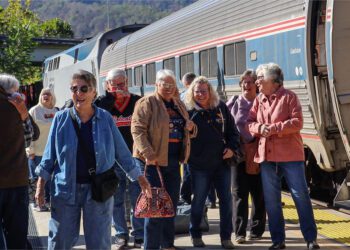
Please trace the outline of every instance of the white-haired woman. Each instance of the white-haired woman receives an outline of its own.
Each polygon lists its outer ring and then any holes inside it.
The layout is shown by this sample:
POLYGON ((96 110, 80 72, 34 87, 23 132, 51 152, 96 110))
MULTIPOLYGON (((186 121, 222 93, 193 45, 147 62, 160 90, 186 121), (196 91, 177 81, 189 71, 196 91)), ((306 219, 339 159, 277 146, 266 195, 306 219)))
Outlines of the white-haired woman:
MULTIPOLYGON (((55 106, 56 100, 55 96, 53 92, 50 88, 45 88, 41 90, 39 97, 39 103, 30 109, 29 112, 35 122, 38 126, 40 130, 40 135, 37 141, 32 141, 31 145, 27 149, 28 160, 29 168, 29 177, 31 182, 31 186, 36 186, 37 177, 35 174, 35 170, 36 166, 40 163, 47 141, 50 128, 55 114, 59 110, 55 106)), ((49 208, 48 205, 50 201, 50 180, 45 185, 45 199, 46 203, 44 206, 40 207, 35 204, 34 197, 30 197, 30 202, 33 202, 34 209, 37 211, 48 211, 49 208)))
POLYGON ((284 76, 282 70, 277 64, 271 63, 261 65, 256 69, 257 79, 256 83, 259 89, 260 95, 255 99, 247 120, 249 131, 254 135, 259 138, 258 150, 254 158, 255 162, 260 163, 262 180, 266 210, 268 215, 269 227, 272 240, 273 243, 269 249, 285 249, 285 231, 284 220, 281 203, 281 179, 284 177, 290 190, 297 209, 302 233, 307 244, 307 249, 318 249, 319 246, 316 241, 317 231, 307 186, 305 179, 304 158, 304 149, 300 131, 303 126, 302 108, 297 96, 294 92, 288 90, 283 87, 284 76))
POLYGON ((202 233, 200 229, 200 224, 202 217, 206 198, 213 183, 219 199, 220 217, 220 235, 222 247, 226 249, 232 249, 233 245, 231 238, 233 228, 232 223, 232 206, 231 183, 231 171, 230 167, 224 160, 235 156, 235 152, 239 149, 239 135, 231 116, 230 112, 224 102, 220 101, 217 94, 207 79, 201 75, 193 81, 186 94, 185 99, 185 103, 192 121, 197 125, 197 136, 191 140, 191 153, 189 163, 192 179, 192 183, 193 199, 191 205, 191 217, 190 232, 192 239, 193 247, 204 247, 205 245, 202 239, 202 233))
MULTIPOLYGON (((195 128, 194 124, 189 119, 188 114, 184 105, 179 99, 174 73, 169 70, 159 70, 156 76, 156 91, 151 95, 141 98, 136 105, 132 118, 131 130, 134 141, 134 147, 133 154, 139 164, 143 169, 145 164, 150 167, 147 168, 147 177, 152 186, 160 186, 159 180, 155 166, 159 165, 166 189, 169 194, 176 209, 179 196, 180 182, 180 162, 186 162, 189 156, 190 144, 190 134, 195 128)), ((145 219, 144 249, 175 249, 174 244, 175 231, 174 226, 174 217, 169 218, 149 218, 145 219)))

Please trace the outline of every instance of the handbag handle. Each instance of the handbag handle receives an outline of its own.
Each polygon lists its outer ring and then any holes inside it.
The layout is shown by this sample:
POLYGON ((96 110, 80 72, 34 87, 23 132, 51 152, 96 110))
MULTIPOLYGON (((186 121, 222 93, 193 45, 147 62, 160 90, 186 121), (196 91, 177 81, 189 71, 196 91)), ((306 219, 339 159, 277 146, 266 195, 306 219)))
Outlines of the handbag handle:
MULTIPOLYGON (((161 172, 160 173, 160 168, 157 162, 156 165, 155 164, 157 171, 158 175, 160 179, 162 189, 163 187, 164 189, 164 183, 161 172)), ((146 179, 146 175, 147 165, 145 165, 144 176, 146 179)))

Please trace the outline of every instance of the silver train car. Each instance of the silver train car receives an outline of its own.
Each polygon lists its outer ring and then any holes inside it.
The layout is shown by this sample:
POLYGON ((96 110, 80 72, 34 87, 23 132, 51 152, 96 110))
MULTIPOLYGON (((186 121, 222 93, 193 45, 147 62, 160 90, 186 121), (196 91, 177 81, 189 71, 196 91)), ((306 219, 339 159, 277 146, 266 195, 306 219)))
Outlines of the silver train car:
MULTIPOLYGON (((79 69, 83 69, 93 73, 97 79, 99 79, 100 65, 102 54, 106 47, 114 42, 127 35, 146 26, 143 24, 135 24, 117 28, 103 33, 101 33, 92 38, 87 40, 82 43, 60 53, 50 57, 45 60, 43 66, 43 87, 50 87, 54 92, 57 97, 57 105, 60 107, 64 105, 65 101, 70 99, 69 86, 72 75, 79 69)), ((98 83, 98 93, 103 93, 102 84, 98 83)))
POLYGON ((350 208, 350 179, 349 172, 350 147, 349 143, 350 117, 347 112, 350 108, 350 84, 346 74, 350 71, 348 61, 350 57, 350 1, 326 0, 278 0, 274 1, 258 0, 200 0, 156 22, 109 45, 103 52, 99 74, 102 83, 108 71, 113 68, 121 68, 127 70, 129 81, 129 89, 133 92, 143 95, 153 91, 156 71, 167 67, 175 72, 179 88, 181 88, 180 78, 187 72, 191 72, 208 77, 223 99, 239 92, 238 80, 241 73, 248 68, 254 69, 261 63, 275 62, 281 66, 285 75, 285 87, 291 89, 297 93, 302 104, 304 119, 304 126, 301 132, 305 147, 307 176, 312 197, 330 202, 334 200, 336 205, 350 208))

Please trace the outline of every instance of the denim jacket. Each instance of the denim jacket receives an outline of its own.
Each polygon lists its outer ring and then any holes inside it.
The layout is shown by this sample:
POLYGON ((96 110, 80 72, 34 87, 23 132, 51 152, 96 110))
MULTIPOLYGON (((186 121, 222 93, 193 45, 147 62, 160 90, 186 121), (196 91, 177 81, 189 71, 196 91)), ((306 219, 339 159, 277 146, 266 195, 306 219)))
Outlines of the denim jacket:
MULTIPOLYGON (((70 108, 56 113, 50 130, 47 144, 41 162, 36 169, 35 173, 47 181, 52 174, 52 181, 51 192, 53 196, 58 197, 65 200, 72 205, 75 201, 76 181, 76 160, 78 139, 69 112, 70 108)), ((136 166, 135 162, 130 152, 119 131, 115 125, 111 116, 107 111, 94 106, 95 110, 92 122, 93 123, 92 130, 96 162, 96 174, 104 172, 114 166, 121 167, 126 173, 129 179, 133 181, 141 174, 140 168, 136 166)), ((74 108, 74 113, 80 126, 81 122, 74 108)))

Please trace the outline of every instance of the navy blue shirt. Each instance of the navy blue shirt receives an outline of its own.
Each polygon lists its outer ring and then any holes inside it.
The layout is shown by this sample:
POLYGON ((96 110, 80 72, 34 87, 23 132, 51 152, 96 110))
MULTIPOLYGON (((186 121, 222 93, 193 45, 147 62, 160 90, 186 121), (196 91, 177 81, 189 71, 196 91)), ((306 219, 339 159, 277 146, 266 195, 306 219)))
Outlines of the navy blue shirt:
POLYGON ((184 135, 184 129, 185 121, 184 119, 179 112, 172 101, 170 102, 164 101, 167 111, 169 115, 169 145, 168 154, 170 155, 174 155, 178 157, 181 151, 182 143, 184 135))
POLYGON ((90 183, 91 179, 89 178, 91 178, 89 174, 89 169, 94 167, 96 164, 94 145, 92 134, 92 119, 91 119, 85 123, 81 123, 80 132, 81 136, 80 138, 84 141, 78 141, 77 156, 77 163, 76 161, 77 167, 76 169, 77 173, 76 182, 80 184, 86 183, 90 183), (86 148, 87 148, 88 152, 91 156, 92 162, 89 163, 86 156, 84 155, 86 154, 84 149, 82 145, 82 143, 84 143, 86 148))

